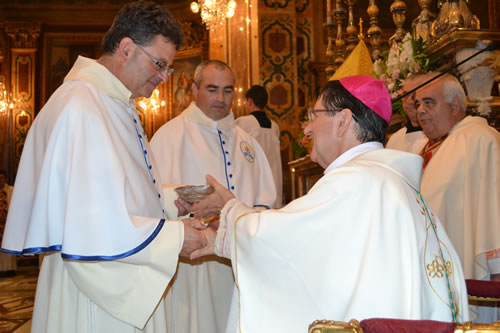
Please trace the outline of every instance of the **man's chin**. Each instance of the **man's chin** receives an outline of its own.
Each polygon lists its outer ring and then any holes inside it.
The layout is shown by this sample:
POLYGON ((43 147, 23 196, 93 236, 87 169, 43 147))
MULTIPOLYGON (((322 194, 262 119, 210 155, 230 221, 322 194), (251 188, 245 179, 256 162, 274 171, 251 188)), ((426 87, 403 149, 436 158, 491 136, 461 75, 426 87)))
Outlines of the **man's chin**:
POLYGON ((427 126, 430 124, 426 122, 419 122, 420 127, 421 127, 424 132, 425 133, 429 133, 429 134, 433 132, 433 127, 431 126, 427 126))
POLYGON ((228 110, 225 108, 221 108, 213 107, 212 110, 218 119, 221 119, 225 117, 229 114, 230 110, 228 110))
POLYGON ((145 93, 141 96, 144 98, 151 98, 153 94, 155 88, 154 88, 151 90, 149 89, 145 91, 145 93))
POLYGON ((310 158, 312 162, 313 160, 313 162, 318 163, 317 156, 315 153, 314 148, 313 148, 310 154, 310 158))

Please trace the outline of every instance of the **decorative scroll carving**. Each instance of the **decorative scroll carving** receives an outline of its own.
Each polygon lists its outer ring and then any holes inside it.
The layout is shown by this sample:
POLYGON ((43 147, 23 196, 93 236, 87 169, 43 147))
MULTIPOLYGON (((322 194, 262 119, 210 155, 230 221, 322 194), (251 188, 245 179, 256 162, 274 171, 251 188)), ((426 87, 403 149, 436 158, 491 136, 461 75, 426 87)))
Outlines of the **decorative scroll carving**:
POLYGON ((11 48, 21 48, 30 49, 37 48, 38 40, 40 33, 40 24, 33 22, 7 22, 5 28, 6 31, 12 42, 11 48))
POLYGON ((351 319, 349 322, 345 322, 328 320, 317 320, 310 324, 309 327, 308 333, 324 333, 333 332, 346 333, 350 332, 355 333, 362 333, 364 329, 362 329, 359 321, 355 319, 351 319))
POLYGON ((208 40, 208 31, 203 26, 203 25, 198 22, 192 21, 185 21, 181 23, 184 34, 185 40, 183 48, 185 50, 194 48, 198 48, 208 40))
POLYGON ((438 17, 432 24, 432 36, 437 39, 445 33, 458 28, 476 29, 476 30, 480 28, 480 22, 476 15, 472 14, 469 10, 464 0, 447 0, 441 4, 441 8, 438 17))

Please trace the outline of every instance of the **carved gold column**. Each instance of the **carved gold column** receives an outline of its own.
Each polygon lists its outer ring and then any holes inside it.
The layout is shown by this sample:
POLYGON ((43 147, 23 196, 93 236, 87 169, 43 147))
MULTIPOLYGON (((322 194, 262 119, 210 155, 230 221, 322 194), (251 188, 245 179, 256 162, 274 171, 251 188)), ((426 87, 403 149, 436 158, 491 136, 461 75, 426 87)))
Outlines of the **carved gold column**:
POLYGON ((12 116, 14 156, 14 164, 16 170, 29 127, 32 123, 35 116, 35 82, 36 56, 38 39, 40 32, 40 25, 36 23, 24 22, 7 22, 5 29, 11 41, 11 66, 10 70, 11 84, 13 96, 16 100, 16 104, 12 116))
POLYGON ((370 18, 370 26, 367 32, 370 42, 371 47, 372 45, 372 55, 373 61, 381 57, 380 44, 381 36, 382 32, 380 27, 378 24, 378 19, 377 17, 379 13, 379 9, 376 4, 375 0, 370 0, 369 5, 367 9, 367 12, 370 18))
POLYGON ((332 8, 332 0, 326 0, 327 7, 326 20, 325 26, 327 30, 328 42, 326 51, 327 61, 328 64, 325 70, 327 74, 327 78, 330 78, 333 74, 335 70, 335 61, 334 57, 335 53, 334 47, 335 41, 335 29, 334 18, 332 8))
POLYGON ((345 43, 343 39, 342 32, 343 29, 342 26, 343 19, 345 18, 345 10, 342 6, 342 0, 336 0, 336 7, 334 11, 337 27, 337 35, 335 44, 337 49, 337 56, 335 59, 335 63, 336 69, 341 66, 344 61, 344 47, 345 43))
POLYGON ((393 19, 393 21, 396 26, 396 31, 394 35, 390 37, 389 42, 390 45, 401 42, 404 37, 405 33, 404 29, 402 27, 405 22, 406 18, 406 10, 407 8, 405 2, 400 0, 396 0, 391 4, 390 9, 393 19))
POLYGON ((216 30, 209 30, 209 59, 216 59, 226 62, 233 70, 235 77, 234 95, 232 109, 236 117, 244 114, 245 94, 249 87, 253 84, 261 84, 259 75, 260 59, 258 34, 259 32, 259 4, 257 0, 236 0, 236 4, 234 16, 223 21, 224 24, 218 24, 216 30))
POLYGON ((356 1, 357 0, 346 0, 346 1, 348 8, 348 25, 346 29, 347 34, 347 38, 348 44, 346 48, 346 56, 348 56, 356 46, 358 42, 357 34, 357 30, 355 25, 354 23, 353 6, 355 5, 356 1))

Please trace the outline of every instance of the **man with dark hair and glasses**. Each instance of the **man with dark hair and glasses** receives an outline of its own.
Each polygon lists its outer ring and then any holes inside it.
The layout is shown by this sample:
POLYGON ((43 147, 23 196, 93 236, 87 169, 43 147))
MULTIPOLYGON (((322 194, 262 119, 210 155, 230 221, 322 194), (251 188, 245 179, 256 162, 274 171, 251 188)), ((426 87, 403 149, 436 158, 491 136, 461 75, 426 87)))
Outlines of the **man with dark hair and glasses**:
POLYGON ((179 254, 185 256, 203 244, 204 238, 198 229, 205 227, 192 221, 168 221, 163 207, 158 168, 152 158, 148 142, 135 108, 135 97, 149 97, 160 82, 168 80, 175 54, 184 39, 181 27, 169 12, 152 2, 142 1, 128 4, 120 10, 103 40, 103 55, 97 60, 79 57, 66 77, 63 85, 57 89, 35 119, 26 140, 17 176, 1 251, 18 256, 45 253, 38 281, 31 332, 65 333, 72 332, 168 332, 162 297, 176 270, 179 254))
MULTIPOLYGON (((234 115, 231 110, 235 86, 235 78, 232 70, 226 63, 216 60, 206 60, 195 68, 192 90, 194 101, 179 115, 162 126, 155 134, 151 142, 152 150, 157 161, 161 166, 160 173, 162 185, 175 184, 197 185, 205 184, 205 174, 212 174, 230 192, 251 207, 272 208, 276 199, 276 192, 272 172, 263 150, 255 139, 235 124, 234 115)), ((173 322, 173 332, 194 333, 220 333, 225 331, 226 326, 233 327, 236 323, 235 316, 229 316, 229 312, 236 314, 237 301, 232 271, 229 262, 216 257, 209 257, 199 260, 181 260, 174 283, 170 287, 166 296, 167 320, 173 322)), ((187 213, 185 202, 177 201, 181 208, 181 216, 187 213)))
POLYGON ((304 332, 314 320, 328 318, 345 321, 378 317, 408 319, 424 319, 461 322, 468 319, 467 293, 459 259, 440 223, 427 208, 419 192, 422 158, 418 155, 383 148, 385 133, 391 117, 392 109, 389 94, 383 83, 369 76, 353 76, 327 83, 310 114, 310 122, 304 131, 314 142, 311 158, 325 168, 324 174, 306 195, 293 201, 281 209, 258 212, 241 202, 208 175, 207 182, 216 188, 214 193, 191 208, 197 218, 217 207, 221 210, 218 232, 210 228, 203 231, 207 238, 207 247, 193 252, 191 258, 213 253, 231 259, 239 294, 239 327, 242 332, 304 332))
MULTIPOLYGON (((415 105, 415 92, 403 98, 401 102, 402 104, 403 110, 407 117, 406 125, 390 136, 390 137, 385 148, 395 149, 417 154, 421 151, 427 140, 427 138, 418 123, 415 105)), ((423 73, 416 73, 407 77, 403 84, 402 91, 403 89, 403 94, 408 92, 415 88, 425 81, 422 80, 423 73)))

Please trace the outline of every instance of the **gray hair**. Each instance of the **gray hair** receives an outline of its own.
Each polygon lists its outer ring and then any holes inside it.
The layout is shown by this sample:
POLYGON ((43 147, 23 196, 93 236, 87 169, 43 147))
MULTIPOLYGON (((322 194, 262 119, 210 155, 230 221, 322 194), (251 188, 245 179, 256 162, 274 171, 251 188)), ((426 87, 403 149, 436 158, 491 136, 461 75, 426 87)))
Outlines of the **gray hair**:
MULTIPOLYGON (((449 74, 445 74, 434 81, 442 83, 442 93, 446 102, 451 104, 456 97, 459 101, 460 111, 465 112, 466 110, 466 101, 467 101, 465 92, 461 84, 458 79, 454 76, 449 74)), ((426 81, 433 78, 440 74, 435 72, 430 72, 425 74, 422 78, 422 82, 426 81)))
POLYGON ((205 68, 210 65, 214 65, 215 66, 217 70, 224 71, 222 70, 228 69, 232 74, 234 78, 234 74, 232 70, 225 62, 218 60, 206 60, 197 66, 194 73, 193 80, 196 85, 199 86, 201 82, 202 78, 202 73, 205 68))

